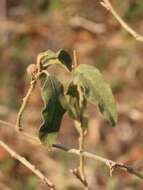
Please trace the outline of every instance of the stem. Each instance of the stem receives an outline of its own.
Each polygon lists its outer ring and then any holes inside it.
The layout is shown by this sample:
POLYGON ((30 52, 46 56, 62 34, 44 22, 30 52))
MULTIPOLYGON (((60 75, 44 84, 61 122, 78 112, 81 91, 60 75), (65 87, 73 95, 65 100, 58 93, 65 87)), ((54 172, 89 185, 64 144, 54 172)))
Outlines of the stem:
MULTIPOLYGON (((79 134, 79 151, 82 153, 84 149, 84 129, 82 127, 80 122, 79 121, 75 121, 75 127, 77 130, 79 134)), ((85 175, 84 164, 84 156, 81 154, 80 153, 79 160, 79 173, 81 177, 82 181, 86 181, 85 175)))
MULTIPOLYGON (((73 174, 84 184, 84 186, 88 188, 88 186, 85 175, 84 160, 84 156, 81 154, 80 153, 79 160, 79 166, 78 170, 73 170, 73 174)), ((77 130, 79 134, 79 150, 81 153, 84 149, 84 136, 85 138, 84 132, 84 128, 82 127, 81 120, 81 111, 80 111, 79 119, 74 122, 75 123, 75 127, 77 130)), ((77 85, 77 89, 79 94, 79 109, 81 110, 82 108, 83 100, 83 93, 81 89, 80 85, 77 85)), ((78 65, 77 57, 75 49, 73 52, 74 63, 74 67, 75 69, 78 65)))
POLYGON ((17 116, 16 123, 16 128, 18 131, 22 131, 21 120, 23 113, 28 103, 28 102, 33 90, 34 90, 36 82, 36 80, 32 80, 34 81, 31 81, 30 86, 26 95, 23 99, 23 101, 17 116))
MULTIPOLYGON (((84 165, 84 157, 81 153, 80 158, 80 164, 79 168, 80 174, 83 180, 85 180, 85 176, 84 165)), ((79 139, 79 150, 82 152, 84 148, 84 131, 85 130, 81 129, 81 133, 79 139)))
POLYGON ((73 50, 73 57, 74 63, 74 67, 75 69, 78 65, 76 53, 76 50, 73 50))

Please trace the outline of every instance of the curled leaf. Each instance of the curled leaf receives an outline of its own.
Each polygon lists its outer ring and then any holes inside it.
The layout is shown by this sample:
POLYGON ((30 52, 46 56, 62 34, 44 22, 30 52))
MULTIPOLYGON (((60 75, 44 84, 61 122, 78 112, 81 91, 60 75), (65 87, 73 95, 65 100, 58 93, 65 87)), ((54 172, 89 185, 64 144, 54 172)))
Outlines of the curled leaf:
POLYGON ((41 93, 43 100, 44 104, 44 108, 42 112, 43 118, 43 122, 39 131, 39 137, 41 141, 43 144, 49 146, 50 148, 55 141, 57 137, 60 127, 62 118, 65 112, 65 110, 61 104, 61 100, 64 95, 63 85, 52 75, 47 76, 45 73, 42 73, 39 78, 41 87, 41 93))
POLYGON ((72 69, 72 60, 69 54, 64 50, 60 50, 57 52, 51 51, 53 50, 49 50, 43 53, 42 54, 43 58, 41 59, 42 65, 43 68, 45 69, 49 67, 51 65, 58 64, 65 68, 66 70, 71 71, 72 69))

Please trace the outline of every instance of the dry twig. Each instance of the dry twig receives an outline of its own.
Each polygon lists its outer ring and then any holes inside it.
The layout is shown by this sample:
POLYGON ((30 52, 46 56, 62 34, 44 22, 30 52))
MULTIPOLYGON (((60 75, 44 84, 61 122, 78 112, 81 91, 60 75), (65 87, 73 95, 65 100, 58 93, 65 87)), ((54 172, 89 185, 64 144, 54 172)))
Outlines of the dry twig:
POLYGON ((19 161, 29 169, 41 180, 47 185, 52 189, 50 190, 54 190, 55 189, 53 183, 48 180, 48 178, 47 178, 33 165, 23 157, 21 156, 13 150, 5 143, 1 140, 0 141, 0 146, 2 146, 11 156, 19 161))
POLYGON ((85 189, 85 190, 89 190, 89 188, 87 182, 87 181, 82 178, 81 177, 80 173, 79 173, 78 169, 74 168, 76 169, 72 169, 71 172, 74 176, 75 175, 78 180, 84 185, 85 189))
POLYGON ((126 31, 130 34, 138 41, 143 42, 143 36, 139 34, 134 30, 127 24, 125 22, 119 15, 115 10, 111 4, 109 0, 102 0, 101 3, 101 5, 109 11, 115 18, 126 31))
MULTIPOLYGON (((113 170, 113 169, 118 168, 122 169, 122 170, 127 172, 140 178, 141 179, 143 179, 143 174, 140 173, 131 167, 126 165, 123 163, 119 163, 102 157, 92 153, 86 152, 88 151, 83 151, 81 152, 80 150, 71 148, 65 145, 59 144, 53 144, 53 147, 67 152, 68 153, 69 153, 73 154, 78 155, 80 156, 81 154, 87 158, 93 159, 101 162, 107 165, 109 168, 111 172, 111 175, 113 170)), ((1 120, 0 119, 0 123, 4 125, 11 126, 15 129, 15 126, 12 124, 8 122, 1 120)), ((30 135, 30 141, 31 140, 33 140, 37 142, 37 144, 41 145, 41 143, 39 139, 35 137, 32 137, 32 139, 30 135)), ((29 135, 25 135, 23 136, 28 137, 29 135)))
POLYGON ((118 163, 114 161, 104 158, 95 154, 94 154, 84 151, 81 152, 80 150, 76 149, 69 148, 63 145, 58 144, 54 144, 53 147, 60 149, 72 154, 81 155, 81 154, 86 157, 92 159, 97 160, 107 165, 109 168, 111 172, 110 174, 112 175, 113 169, 118 168, 122 169, 123 170, 140 178, 143 179, 143 174, 141 174, 135 170, 133 168, 122 163, 118 163))

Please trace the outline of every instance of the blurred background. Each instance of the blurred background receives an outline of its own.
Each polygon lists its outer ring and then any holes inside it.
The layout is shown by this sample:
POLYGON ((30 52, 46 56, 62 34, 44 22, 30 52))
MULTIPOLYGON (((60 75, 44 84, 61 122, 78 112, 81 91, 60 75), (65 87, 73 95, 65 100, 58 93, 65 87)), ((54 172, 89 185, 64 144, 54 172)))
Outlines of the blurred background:
MULTIPOLYGON (((29 86, 29 80, 26 74, 26 69, 28 65, 35 62, 38 53, 49 49, 57 51, 62 48, 72 54, 73 49, 76 49, 79 63, 84 63, 94 65, 100 69, 111 86, 117 102, 119 118, 118 125, 114 128, 110 127, 95 108, 90 105, 90 114, 91 118, 85 144, 86 150, 117 161, 131 165, 141 173, 143 169, 143 61, 143 44, 138 42, 123 29, 110 13, 103 8, 98 1, 94 0, 16 0, 0 0, 0 119, 15 123, 16 116, 24 95, 29 86)), ((55 150, 51 152, 33 142, 26 140, 15 132, 12 127, 5 126, 0 123, 0 139, 7 143, 15 150, 37 166, 56 186, 58 190, 82 190, 84 186, 68 171, 78 165, 78 157, 59 151, 55 150)), ((42 183, 26 168, 10 156, 4 149, 0 147, 0 190, 44 190, 48 188, 42 183)), ((86 160, 86 173, 88 181, 93 190, 143 190, 143 181, 122 171, 115 171, 113 177, 109 177, 109 170, 104 164, 91 160, 86 160)), ((112 4, 123 19, 133 28, 139 33, 143 34, 143 0, 111 0, 112 4)), ((25 112, 23 119, 23 129, 29 133, 37 135, 41 119, 41 114, 42 102, 40 96, 40 92, 37 86, 32 96, 28 107, 25 112)), ((58 141, 62 143, 77 147, 77 141, 78 135, 74 128, 71 120, 65 114, 59 136, 58 141)), ((57 75, 60 80, 66 83, 70 80, 70 76, 61 69, 57 67, 50 71, 57 75)))

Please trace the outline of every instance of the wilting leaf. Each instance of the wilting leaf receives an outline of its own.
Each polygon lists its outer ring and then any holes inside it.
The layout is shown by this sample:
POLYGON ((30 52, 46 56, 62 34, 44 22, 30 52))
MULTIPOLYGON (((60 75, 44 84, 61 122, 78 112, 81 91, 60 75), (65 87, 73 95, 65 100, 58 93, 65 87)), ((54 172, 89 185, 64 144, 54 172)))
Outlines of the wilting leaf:
POLYGON ((44 69, 51 65, 58 64, 64 67, 66 70, 71 71, 72 69, 72 60, 69 54, 64 50, 59 50, 59 51, 55 53, 54 51, 50 50, 47 51, 41 54, 43 54, 43 57, 41 61, 42 62, 42 66, 44 69))
POLYGON ((90 101, 93 103, 98 105, 100 110, 104 115, 112 124, 114 126, 117 122, 117 112, 114 98, 111 90, 109 86, 104 80, 102 75, 99 70, 94 67, 89 65, 81 64, 74 70, 73 75, 73 80, 75 84, 79 84, 84 89, 85 95, 89 101, 90 101))
POLYGON ((69 115, 72 119, 77 120, 81 122, 82 127, 88 127, 88 116, 87 105, 87 101, 83 93, 83 98, 81 107, 80 108, 79 101, 80 101, 79 94, 78 90, 77 85, 73 84, 73 82, 71 82, 69 86, 67 92, 65 97, 64 95, 64 98, 62 102, 63 107, 66 109, 69 115))
POLYGON ((41 93, 43 100, 44 104, 44 108, 42 112, 43 118, 43 122, 41 127, 39 131, 39 137, 43 144, 47 145, 50 147, 51 147, 55 140, 57 136, 58 132, 60 128, 62 118, 64 113, 65 113, 65 109, 62 106, 60 101, 64 95, 63 88, 62 84, 52 75, 47 76, 45 73, 42 73, 39 78, 41 87, 41 93))

